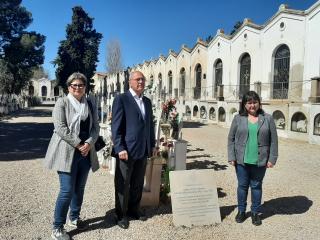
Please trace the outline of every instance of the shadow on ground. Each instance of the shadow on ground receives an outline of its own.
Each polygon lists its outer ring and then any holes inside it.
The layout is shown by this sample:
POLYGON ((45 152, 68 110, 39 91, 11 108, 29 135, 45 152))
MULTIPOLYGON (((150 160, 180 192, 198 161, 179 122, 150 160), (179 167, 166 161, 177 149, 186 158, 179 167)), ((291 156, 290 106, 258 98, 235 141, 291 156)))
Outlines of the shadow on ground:
MULTIPOLYGON (((307 212, 313 204, 313 201, 304 196, 293 196, 289 197, 283 197, 270 200, 265 202, 262 206, 262 219, 267 219, 265 218, 271 217, 275 215, 287 215, 302 214, 307 212)), ((222 220, 224 219, 234 211, 237 207, 237 205, 232 205, 230 206, 226 206, 220 207, 221 218, 222 220)), ((247 212, 246 217, 250 217, 250 212, 247 212)))
POLYGON ((188 159, 201 158, 205 157, 209 158, 212 156, 209 154, 202 154, 198 155, 194 155, 185 157, 188 159))
POLYGON ((52 115, 52 111, 47 109, 23 109, 12 112, 9 115, 3 116, 0 118, 1 121, 8 120, 19 117, 51 117, 52 115))
MULTIPOLYGON (((215 161, 211 160, 194 160, 194 161, 187 163, 186 166, 187 170, 192 169, 214 169, 216 171, 222 170, 226 170, 228 166, 224 164, 219 164, 215 161)), ((187 158, 189 158, 188 156, 187 158)))
POLYGON ((188 148, 187 151, 187 153, 195 151, 204 151, 204 149, 200 148, 192 149, 188 148))
POLYGON ((89 226, 86 230, 82 231, 80 231, 76 229, 69 231, 68 233, 71 238, 76 235, 82 232, 86 232, 93 231, 99 229, 103 229, 110 228, 116 225, 116 222, 114 216, 114 209, 110 209, 112 210, 107 211, 105 215, 106 216, 101 216, 89 219, 85 219, 84 222, 85 223, 89 224, 89 226))
POLYGON ((223 220, 233 212, 237 207, 237 205, 233 205, 229 206, 226 206, 220 207, 221 220, 223 220))
POLYGON ((14 123, 0 122, 0 137, 1 141, 0 148, 0 161, 28 160, 38 158, 44 158, 53 130, 53 123, 14 123))
POLYGON ((183 124, 183 128, 200 128, 205 125, 207 125, 199 122, 192 122, 184 121, 183 124))
MULTIPOLYGON (((72 240, 72 237, 83 232, 93 231, 98 229, 102 229, 111 228, 115 226, 117 226, 117 224, 115 216, 115 209, 111 209, 106 212, 105 216, 102 216, 89 219, 85 219, 84 222, 88 224, 89 226, 86 230, 82 231, 75 229, 68 232, 72 240)), ((148 207, 144 208, 147 218, 151 218, 156 215, 168 214, 172 214, 171 204, 161 204, 157 207, 148 207)), ((130 221, 137 221, 139 220, 134 220, 130 219, 130 221)))
POLYGON ((314 202, 304 196, 292 196, 290 197, 283 197, 270 200, 265 202, 262 206, 263 217, 264 219, 270 217, 274 215, 285 215, 302 214, 308 211, 314 202))
POLYGON ((219 187, 217 188, 218 198, 224 198, 224 197, 228 195, 224 192, 223 193, 223 188, 219 187))

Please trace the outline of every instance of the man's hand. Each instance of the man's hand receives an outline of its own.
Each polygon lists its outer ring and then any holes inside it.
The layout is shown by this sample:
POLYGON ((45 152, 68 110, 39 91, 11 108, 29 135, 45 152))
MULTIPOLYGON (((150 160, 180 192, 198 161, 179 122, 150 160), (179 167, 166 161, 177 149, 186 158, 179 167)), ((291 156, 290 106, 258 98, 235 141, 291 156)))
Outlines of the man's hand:
POLYGON ((128 159, 128 155, 126 150, 124 150, 118 153, 119 159, 127 161, 128 159))

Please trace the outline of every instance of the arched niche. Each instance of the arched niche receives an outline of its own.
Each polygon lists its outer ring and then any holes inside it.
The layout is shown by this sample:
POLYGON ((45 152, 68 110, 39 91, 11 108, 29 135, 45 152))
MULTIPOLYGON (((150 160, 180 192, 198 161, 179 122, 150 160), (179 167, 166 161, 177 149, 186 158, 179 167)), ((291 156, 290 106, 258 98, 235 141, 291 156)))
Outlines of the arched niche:
POLYGON ((200 111, 200 118, 202 119, 206 119, 207 117, 207 112, 205 106, 201 106, 200 111))
POLYGON ((307 119, 305 115, 301 112, 297 112, 295 113, 294 113, 291 119, 291 131, 305 133, 307 133, 307 119))
POLYGON ((272 115, 276 125, 277 129, 279 129, 284 130, 286 126, 286 122, 284 114, 281 111, 277 110, 275 111, 274 111, 272 115))
POLYGON ((212 120, 216 120, 216 114, 214 106, 213 108, 212 106, 209 110, 209 119, 212 120))
POLYGON ((219 107, 218 112, 218 121, 221 122, 225 122, 226 118, 226 113, 224 108, 223 107, 219 107))

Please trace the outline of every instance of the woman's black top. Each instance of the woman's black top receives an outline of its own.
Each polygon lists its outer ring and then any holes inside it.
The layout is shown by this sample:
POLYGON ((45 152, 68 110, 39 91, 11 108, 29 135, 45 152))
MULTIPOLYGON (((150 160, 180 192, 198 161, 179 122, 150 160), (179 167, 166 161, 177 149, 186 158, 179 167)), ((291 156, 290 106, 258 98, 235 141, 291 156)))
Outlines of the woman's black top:
POLYGON ((87 140, 89 137, 89 131, 90 123, 90 119, 88 116, 87 119, 83 121, 84 120, 81 120, 80 125, 80 130, 79 137, 81 140, 81 144, 84 144, 85 140, 87 140))

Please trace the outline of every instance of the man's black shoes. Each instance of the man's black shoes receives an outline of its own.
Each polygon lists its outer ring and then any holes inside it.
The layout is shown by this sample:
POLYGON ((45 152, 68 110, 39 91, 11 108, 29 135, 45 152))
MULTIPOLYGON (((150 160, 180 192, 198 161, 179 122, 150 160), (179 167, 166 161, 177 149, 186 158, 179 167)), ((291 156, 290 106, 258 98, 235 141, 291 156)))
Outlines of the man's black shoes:
POLYGON ((260 216, 259 217, 258 213, 252 213, 251 215, 252 223, 253 225, 258 226, 262 224, 262 222, 260 216))
POLYGON ((128 216, 135 220, 146 221, 147 219, 146 215, 141 211, 139 209, 138 211, 134 211, 128 212, 128 216))
POLYGON ((129 221, 128 217, 135 220, 146 221, 147 219, 146 215, 141 211, 139 210, 135 211, 129 211, 126 216, 121 215, 121 216, 114 214, 114 218, 116 223, 120 228, 124 229, 128 229, 129 225, 129 221))
POLYGON ((117 221, 117 225, 121 228, 124 229, 128 229, 129 225, 129 221, 127 217, 125 217, 121 218, 121 219, 117 221))
POLYGON ((237 223, 243 223, 245 221, 246 217, 246 216, 245 212, 241 212, 239 211, 236 216, 235 219, 237 223))

